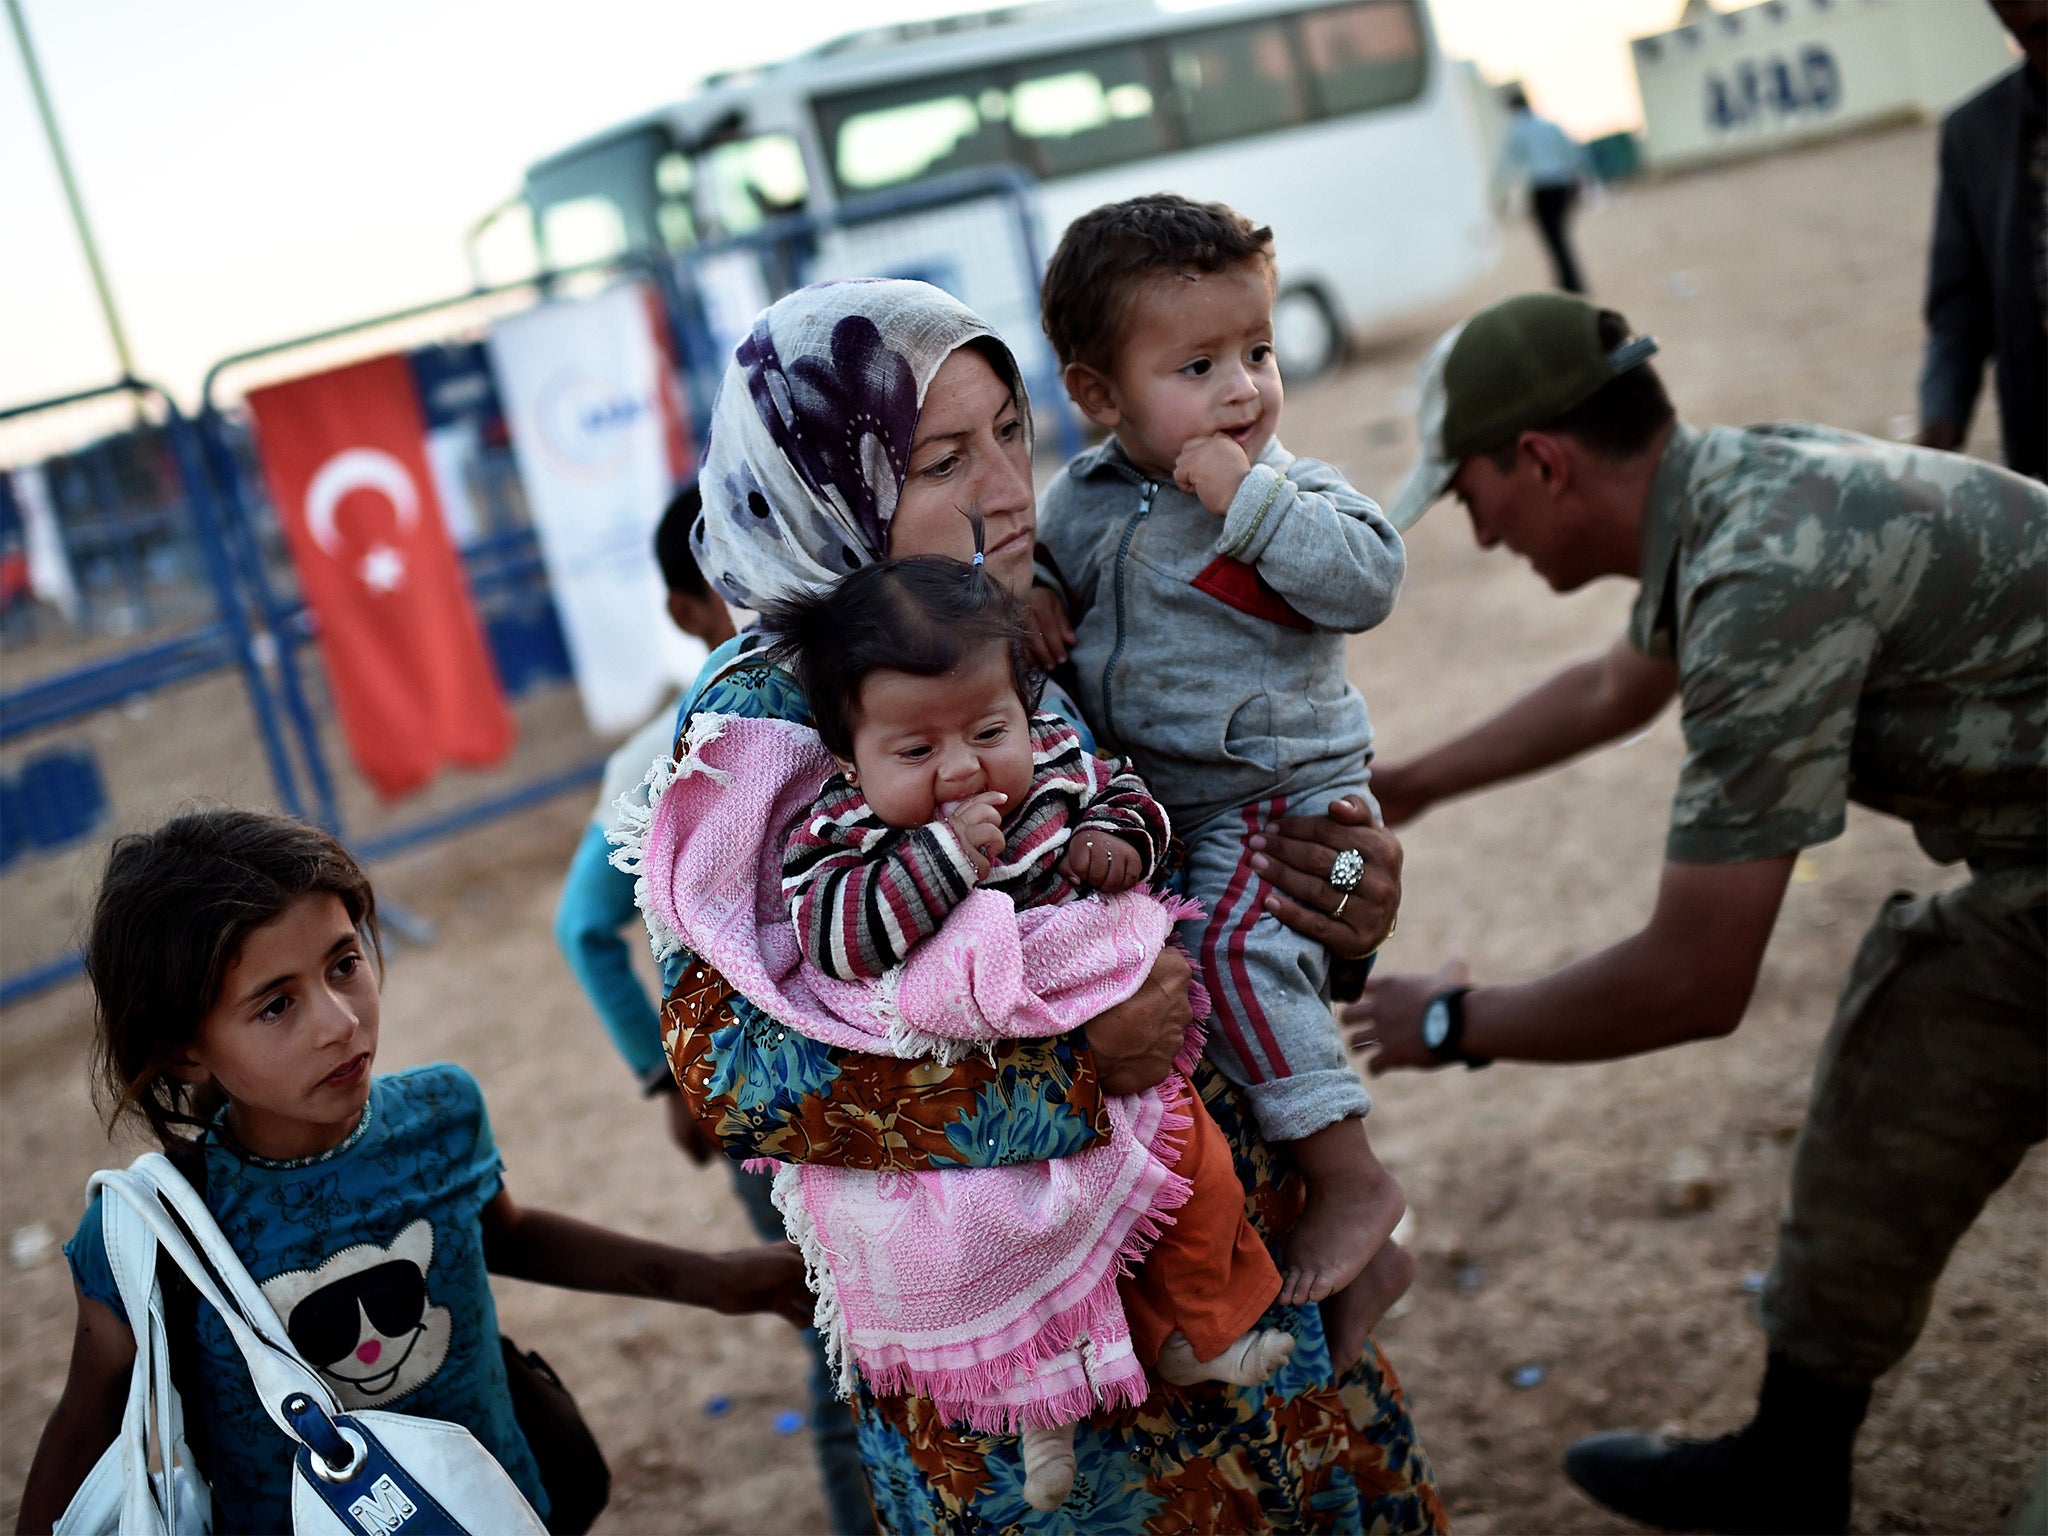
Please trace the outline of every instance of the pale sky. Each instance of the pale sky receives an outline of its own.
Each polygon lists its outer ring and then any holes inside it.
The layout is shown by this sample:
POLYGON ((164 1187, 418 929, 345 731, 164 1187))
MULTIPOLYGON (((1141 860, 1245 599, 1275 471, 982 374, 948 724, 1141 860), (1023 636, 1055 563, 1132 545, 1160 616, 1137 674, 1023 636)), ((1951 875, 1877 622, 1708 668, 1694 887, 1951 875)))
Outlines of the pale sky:
MULTIPOLYGON (((467 0, 353 0, 343 7, 304 0, 23 0, 24 11, 139 371, 189 401, 212 360, 247 347, 460 292, 469 284, 463 237, 475 219, 517 190, 524 166, 572 141, 681 96, 706 73, 792 53, 858 26, 974 8, 971 0, 467 0)), ((0 406, 105 382, 117 371, 10 31, 0 41, 0 406)), ((1538 109, 1582 136, 1638 125, 1641 116, 1626 39, 1673 25, 1681 0, 1429 0, 1447 52, 1476 60, 1490 77, 1523 77, 1538 109)))

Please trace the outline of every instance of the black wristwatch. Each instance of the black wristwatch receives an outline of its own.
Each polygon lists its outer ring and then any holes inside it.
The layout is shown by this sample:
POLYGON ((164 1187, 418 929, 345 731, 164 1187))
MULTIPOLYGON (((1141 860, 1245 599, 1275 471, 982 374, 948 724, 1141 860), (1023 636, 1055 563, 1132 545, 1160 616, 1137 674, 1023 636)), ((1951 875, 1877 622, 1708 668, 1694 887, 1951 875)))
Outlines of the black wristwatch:
POLYGON ((1422 1043, 1439 1062, 1462 1062, 1468 1069, 1475 1070, 1491 1064, 1491 1059, 1467 1054, 1462 1045, 1465 1022, 1464 998, 1473 988, 1461 985, 1436 995, 1426 1004, 1422 1020, 1422 1043))

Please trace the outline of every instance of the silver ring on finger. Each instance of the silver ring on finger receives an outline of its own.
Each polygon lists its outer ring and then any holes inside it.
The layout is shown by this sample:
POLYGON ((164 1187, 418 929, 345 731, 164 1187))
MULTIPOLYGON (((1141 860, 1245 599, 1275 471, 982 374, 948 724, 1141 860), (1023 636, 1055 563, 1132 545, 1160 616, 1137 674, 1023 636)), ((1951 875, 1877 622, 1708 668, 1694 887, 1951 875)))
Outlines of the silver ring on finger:
POLYGON ((1330 915, 1333 920, 1341 918, 1342 913, 1351 893, 1350 888, 1343 888, 1340 892, 1338 903, 1332 910, 1330 915))
POLYGON ((1362 854, 1354 849, 1344 849, 1335 856, 1326 882, 1334 889, 1347 895, 1358 886, 1366 871, 1366 864, 1362 854))

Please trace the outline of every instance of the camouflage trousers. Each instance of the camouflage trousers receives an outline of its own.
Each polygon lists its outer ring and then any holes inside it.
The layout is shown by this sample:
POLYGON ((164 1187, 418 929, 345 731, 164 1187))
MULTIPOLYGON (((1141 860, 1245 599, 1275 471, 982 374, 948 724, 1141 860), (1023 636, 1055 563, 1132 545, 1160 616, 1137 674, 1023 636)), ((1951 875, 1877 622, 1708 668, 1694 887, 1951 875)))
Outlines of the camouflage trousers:
POLYGON ((2005 912, 1974 883, 1933 897, 1896 893, 1881 909, 1848 974, 1817 1070, 1811 1102, 1795 1151, 1791 1190, 1760 1312, 1771 1346, 1810 1370, 1848 1385, 1870 1384, 1906 1354, 1923 1328, 1937 1281, 1955 1244, 2031 1147, 2048 1136, 2048 948, 2042 907, 2005 912))

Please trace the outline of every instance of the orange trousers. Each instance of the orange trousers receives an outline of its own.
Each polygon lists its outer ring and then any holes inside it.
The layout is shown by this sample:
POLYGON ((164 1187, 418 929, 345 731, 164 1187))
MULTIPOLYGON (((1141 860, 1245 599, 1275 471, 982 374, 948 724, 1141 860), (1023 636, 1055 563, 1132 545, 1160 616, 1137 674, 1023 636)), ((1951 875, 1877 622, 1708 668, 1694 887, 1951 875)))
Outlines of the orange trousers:
POLYGON ((1124 1277, 1119 1286, 1137 1357, 1150 1369, 1168 1335, 1177 1330, 1187 1338, 1197 1359, 1213 1359, 1246 1332, 1278 1296, 1280 1280, 1274 1261, 1246 1215, 1246 1194, 1237 1177, 1229 1145, 1192 1086, 1182 1082, 1192 1122, 1173 1167, 1191 1185, 1191 1193, 1135 1272, 1124 1277))

